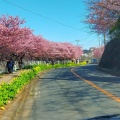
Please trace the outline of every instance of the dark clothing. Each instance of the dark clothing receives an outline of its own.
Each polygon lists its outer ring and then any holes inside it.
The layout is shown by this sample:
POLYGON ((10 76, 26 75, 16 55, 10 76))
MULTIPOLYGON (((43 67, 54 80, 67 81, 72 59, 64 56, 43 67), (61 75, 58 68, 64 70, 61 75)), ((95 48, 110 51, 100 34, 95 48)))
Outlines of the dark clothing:
POLYGON ((53 66, 54 64, 54 60, 52 58, 51 63, 53 66))
POLYGON ((6 67, 7 67, 9 73, 12 73, 13 71, 14 61, 12 60, 8 60, 7 63, 6 67))

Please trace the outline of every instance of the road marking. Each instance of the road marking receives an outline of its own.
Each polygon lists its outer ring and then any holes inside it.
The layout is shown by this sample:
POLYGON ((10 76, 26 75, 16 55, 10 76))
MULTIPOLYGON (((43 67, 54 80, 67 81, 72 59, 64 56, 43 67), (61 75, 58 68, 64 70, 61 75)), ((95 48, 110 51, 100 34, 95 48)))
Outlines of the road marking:
POLYGON ((120 98, 117 97, 103 89, 90 81, 83 78, 73 71, 74 68, 72 68, 71 71, 73 74, 81 80, 82 80, 93 87, 101 92, 111 98, 118 102, 120 102, 120 98))

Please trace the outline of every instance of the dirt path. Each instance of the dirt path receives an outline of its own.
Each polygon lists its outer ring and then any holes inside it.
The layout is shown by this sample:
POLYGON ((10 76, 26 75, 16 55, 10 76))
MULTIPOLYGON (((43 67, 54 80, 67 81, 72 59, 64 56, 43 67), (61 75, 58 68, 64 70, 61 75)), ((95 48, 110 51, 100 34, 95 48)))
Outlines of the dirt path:
POLYGON ((0 77, 0 84, 4 83, 2 82, 8 83, 15 77, 16 77, 21 74, 22 70, 19 70, 11 74, 5 74, 1 76, 0 77))
MULTIPOLYGON (((13 120, 17 117, 14 116, 16 116, 20 113, 21 109, 25 106, 23 106, 26 101, 28 97, 29 96, 34 97, 30 95, 32 90, 33 90, 34 86, 36 85, 37 81, 41 75, 45 73, 47 71, 44 71, 42 72, 32 80, 31 81, 31 82, 23 87, 22 91, 20 91, 20 92, 15 98, 12 102, 11 100, 10 103, 3 107, 5 107, 5 110, 0 110, 0 120, 13 120)), ((5 76, 6 80, 7 81, 9 82, 9 80, 7 80, 9 77, 9 79, 15 77, 21 73, 20 71, 15 74, 13 74, 9 76, 5 76)))

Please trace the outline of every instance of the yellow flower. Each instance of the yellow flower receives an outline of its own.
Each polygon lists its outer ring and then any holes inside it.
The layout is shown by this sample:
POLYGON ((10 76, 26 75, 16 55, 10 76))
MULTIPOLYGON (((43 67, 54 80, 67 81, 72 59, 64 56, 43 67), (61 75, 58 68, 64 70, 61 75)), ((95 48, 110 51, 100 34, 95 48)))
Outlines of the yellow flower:
POLYGON ((3 107, 0 107, 1 110, 5 110, 6 109, 2 106, 3 107))
POLYGON ((17 92, 18 94, 20 90, 18 88, 17 92))

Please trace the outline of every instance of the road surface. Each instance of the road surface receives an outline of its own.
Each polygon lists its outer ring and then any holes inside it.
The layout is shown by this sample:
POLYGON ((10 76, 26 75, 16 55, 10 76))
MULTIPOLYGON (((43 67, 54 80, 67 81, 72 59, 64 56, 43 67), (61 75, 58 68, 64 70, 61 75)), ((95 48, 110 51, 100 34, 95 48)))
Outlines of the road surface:
POLYGON ((35 101, 31 102, 31 97, 27 99, 27 100, 22 111, 16 120, 69 120, 93 120, 91 119, 98 120, 120 120, 120 77, 118 77, 106 74, 96 69, 96 65, 89 65, 87 66, 77 67, 72 69, 71 71, 71 68, 65 68, 55 69, 48 72, 43 76, 40 79, 33 92, 34 100, 35 101))

